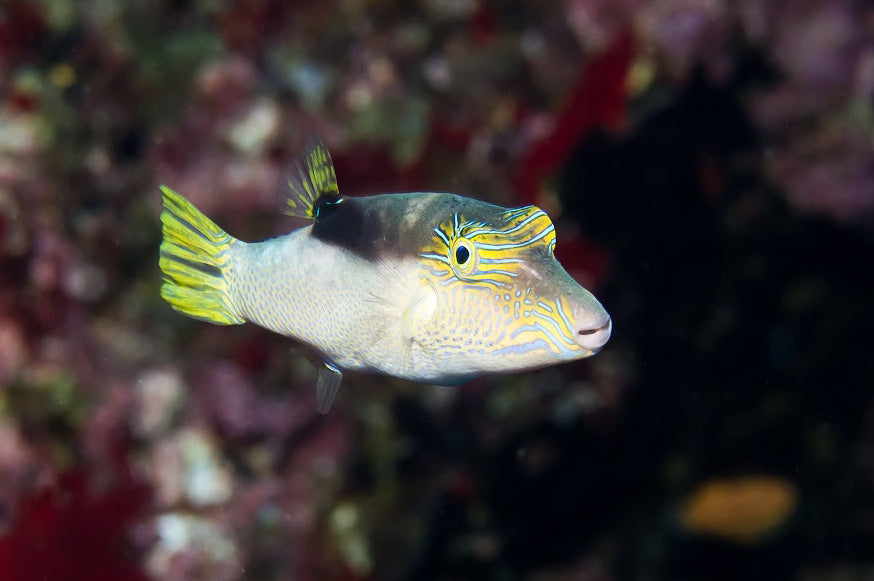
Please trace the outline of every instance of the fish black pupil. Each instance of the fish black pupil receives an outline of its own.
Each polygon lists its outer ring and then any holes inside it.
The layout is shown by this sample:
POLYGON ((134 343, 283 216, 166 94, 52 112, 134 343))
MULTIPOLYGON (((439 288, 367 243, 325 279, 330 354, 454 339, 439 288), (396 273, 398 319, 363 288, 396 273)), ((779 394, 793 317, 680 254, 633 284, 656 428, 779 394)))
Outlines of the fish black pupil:
POLYGON ((470 252, 467 247, 463 246, 459 246, 456 250, 456 259, 457 263, 461 265, 465 264, 468 260, 470 256, 470 252))

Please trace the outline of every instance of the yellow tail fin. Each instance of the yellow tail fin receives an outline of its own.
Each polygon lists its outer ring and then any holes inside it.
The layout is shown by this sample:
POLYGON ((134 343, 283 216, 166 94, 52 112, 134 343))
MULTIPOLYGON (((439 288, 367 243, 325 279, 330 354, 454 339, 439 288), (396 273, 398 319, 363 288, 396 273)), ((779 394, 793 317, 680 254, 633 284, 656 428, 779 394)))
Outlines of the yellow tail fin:
POLYGON ((229 260, 229 250, 236 240, 221 229, 183 197, 165 186, 161 186, 163 197, 163 210, 161 216, 163 227, 163 239, 160 249, 160 268, 166 276, 160 294, 175 310, 194 318, 218 324, 238 324, 246 322, 235 310, 224 273, 229 260))

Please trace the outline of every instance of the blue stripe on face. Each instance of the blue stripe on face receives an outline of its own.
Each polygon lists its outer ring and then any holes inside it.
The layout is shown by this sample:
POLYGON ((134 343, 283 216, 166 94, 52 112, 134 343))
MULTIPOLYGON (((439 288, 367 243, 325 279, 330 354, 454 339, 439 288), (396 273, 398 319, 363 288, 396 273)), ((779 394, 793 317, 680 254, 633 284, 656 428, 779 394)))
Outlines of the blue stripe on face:
POLYGON ((471 239, 481 235, 508 235, 516 232, 522 229, 534 220, 546 215, 542 210, 537 212, 536 212, 509 230, 496 230, 478 231, 474 234, 468 235, 471 239))
POLYGON ((564 311, 564 306, 560 296, 556 303, 557 309, 560 316, 567 327, 570 333, 574 333, 574 329, 564 311))
POLYGON ((551 325, 555 327, 555 329, 560 337, 566 342, 572 345, 574 344, 573 340, 567 336, 555 320, 555 319, 549 316, 543 314, 533 310, 533 315, 538 318, 542 319, 546 321, 551 325))
POLYGON ((548 344, 542 339, 539 338, 535 340, 527 343, 512 345, 493 351, 494 354, 507 354, 512 353, 519 354, 526 353, 533 350, 540 349, 550 351, 548 344))
POLYGON ((503 287, 509 286, 506 283, 492 279, 478 278, 477 277, 476 282, 482 283, 486 283, 494 285, 500 288, 505 288, 503 287))
POLYGON ((476 244, 478 248, 488 250, 499 250, 520 248, 531 244, 543 238, 554 231, 554 226, 550 225, 537 235, 523 242, 512 244, 488 244, 478 243, 476 244))
POLYGON ((447 247, 451 245, 449 240, 444 232, 443 232, 439 227, 434 229, 435 233, 437 233, 440 238, 446 243, 447 247))
POLYGON ((478 262, 485 264, 506 264, 523 263, 524 261, 523 259, 513 258, 497 258, 493 259, 481 258, 478 262))
MULTIPOLYGON (((510 338, 511 339, 515 338, 519 333, 527 331, 538 331, 550 338, 554 344, 556 348, 562 352, 566 353, 571 352, 559 339, 540 323, 536 323, 533 325, 525 325, 517 328, 511 333, 510 338)), ((555 352, 555 349, 551 350, 555 352)))
MULTIPOLYGON (((484 294, 490 294, 492 290, 488 287, 485 287, 472 284, 464 284, 460 287, 466 290, 477 291, 484 294)), ((482 296, 478 296, 476 300, 478 303, 482 296)))
POLYGON ((424 258, 428 258, 438 260, 446 264, 451 266, 448 258, 444 256, 437 254, 432 254, 420 254, 420 257, 424 258))
POLYGON ((520 216, 524 214, 534 206, 529 205, 513 210, 507 211, 504 215, 507 220, 511 220, 520 216))

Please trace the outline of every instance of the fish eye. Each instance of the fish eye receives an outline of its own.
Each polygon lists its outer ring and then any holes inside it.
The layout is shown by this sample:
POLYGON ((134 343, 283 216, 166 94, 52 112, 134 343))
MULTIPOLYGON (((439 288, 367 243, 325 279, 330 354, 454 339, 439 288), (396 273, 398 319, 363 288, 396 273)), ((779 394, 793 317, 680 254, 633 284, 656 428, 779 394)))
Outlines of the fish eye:
POLYGON ((468 240, 464 238, 458 238, 453 241, 450 252, 452 267, 458 275, 466 275, 471 273, 475 270, 477 261, 475 251, 475 246, 468 240))
POLYGON ((456 249, 455 254, 456 262, 460 265, 464 265, 468 260, 470 256, 470 251, 466 246, 460 245, 456 249))

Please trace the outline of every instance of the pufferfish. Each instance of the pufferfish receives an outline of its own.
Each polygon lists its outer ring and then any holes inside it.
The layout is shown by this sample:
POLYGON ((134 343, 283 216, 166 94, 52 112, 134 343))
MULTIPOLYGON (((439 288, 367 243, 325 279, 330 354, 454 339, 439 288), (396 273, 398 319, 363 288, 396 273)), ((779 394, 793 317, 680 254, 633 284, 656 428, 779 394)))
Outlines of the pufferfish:
POLYGON ((554 256, 555 234, 551 219, 535 205, 509 209, 451 193, 403 193, 353 197, 341 197, 329 152, 319 141, 313 141, 293 171, 284 213, 312 222, 283 236, 251 244, 230 236, 176 192, 162 185, 163 201, 160 267, 165 276, 160 294, 174 309, 193 318, 224 325, 251 322, 311 347, 323 363, 316 382, 317 410, 327 413, 339 388, 344 371, 368 371, 436 385, 456 385, 483 375, 524 371, 591 356, 602 348, 611 335, 611 318, 597 299, 566 272, 554 256))

